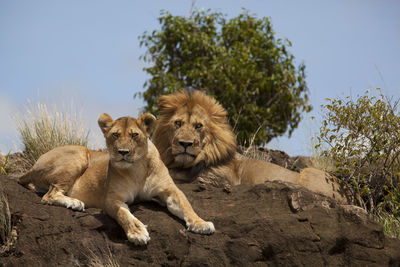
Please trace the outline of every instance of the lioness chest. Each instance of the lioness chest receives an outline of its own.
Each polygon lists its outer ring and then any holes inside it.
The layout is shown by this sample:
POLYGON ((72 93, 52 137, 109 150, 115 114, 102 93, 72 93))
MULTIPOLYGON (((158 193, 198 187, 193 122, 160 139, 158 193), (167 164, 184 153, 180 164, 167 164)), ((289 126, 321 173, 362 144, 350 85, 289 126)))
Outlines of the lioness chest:
POLYGON ((157 177, 148 172, 147 168, 143 167, 141 162, 133 164, 130 168, 124 169, 118 169, 114 167, 110 166, 109 178, 108 188, 106 188, 106 198, 116 198, 128 204, 132 204, 134 202, 152 200, 154 196, 158 193, 162 181, 157 179, 157 177))

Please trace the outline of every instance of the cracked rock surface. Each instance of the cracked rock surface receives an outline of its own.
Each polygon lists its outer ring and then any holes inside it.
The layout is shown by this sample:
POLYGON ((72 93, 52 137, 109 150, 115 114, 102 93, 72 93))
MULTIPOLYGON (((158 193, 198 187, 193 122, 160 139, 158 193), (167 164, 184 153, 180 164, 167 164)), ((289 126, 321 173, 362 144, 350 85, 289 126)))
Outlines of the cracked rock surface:
POLYGON ((88 209, 83 212, 74 211, 61 207, 41 205, 39 195, 24 188, 8 177, 0 175, 0 182, 4 189, 8 198, 14 227, 17 233, 17 239, 9 251, 0 256, 0 266, 86 266, 95 258, 105 265, 110 257, 122 266, 226 266, 230 265, 247 266, 400 266, 400 240, 385 237, 380 226, 369 219, 363 211, 353 206, 340 206, 330 199, 313 193, 299 186, 278 182, 269 182, 257 186, 245 185, 235 186, 227 190, 206 185, 194 184, 179 185, 186 195, 195 210, 203 219, 213 221, 217 231, 212 235, 199 235, 186 231, 184 222, 170 214, 166 208, 152 202, 135 204, 130 207, 135 216, 147 225, 151 239, 148 245, 141 247, 130 244, 120 226, 97 209, 88 209))

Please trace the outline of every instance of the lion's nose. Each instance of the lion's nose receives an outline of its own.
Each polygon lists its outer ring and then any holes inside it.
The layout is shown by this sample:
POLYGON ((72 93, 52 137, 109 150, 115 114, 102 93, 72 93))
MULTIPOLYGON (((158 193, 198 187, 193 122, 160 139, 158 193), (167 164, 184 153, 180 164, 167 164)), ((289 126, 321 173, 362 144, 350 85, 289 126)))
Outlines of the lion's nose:
POLYGON ((128 153, 129 155, 130 150, 128 149, 119 149, 118 152, 120 154, 123 156, 127 155, 128 153))
POLYGON ((188 147, 192 146, 193 144, 193 142, 186 142, 180 141, 179 144, 186 149, 188 147))

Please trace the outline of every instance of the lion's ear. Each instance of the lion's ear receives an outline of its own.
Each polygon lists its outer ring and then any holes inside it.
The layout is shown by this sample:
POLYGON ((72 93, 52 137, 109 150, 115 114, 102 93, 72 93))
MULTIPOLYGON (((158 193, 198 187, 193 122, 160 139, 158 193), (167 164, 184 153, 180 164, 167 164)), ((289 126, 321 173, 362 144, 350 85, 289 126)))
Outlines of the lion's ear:
POLYGON ((112 126, 113 120, 108 114, 104 113, 100 115, 98 119, 98 124, 103 133, 104 134, 105 134, 110 130, 112 126))
POLYGON ((149 113, 145 113, 138 118, 138 123, 146 132, 149 136, 151 135, 156 127, 157 121, 154 115, 153 115, 149 113))

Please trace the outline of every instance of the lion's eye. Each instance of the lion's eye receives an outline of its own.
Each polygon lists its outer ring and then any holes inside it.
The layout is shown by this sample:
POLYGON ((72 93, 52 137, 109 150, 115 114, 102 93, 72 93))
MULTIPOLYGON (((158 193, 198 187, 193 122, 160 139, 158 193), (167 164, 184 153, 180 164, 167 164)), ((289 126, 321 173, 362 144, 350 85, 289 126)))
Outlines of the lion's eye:
POLYGON ((196 123, 194 126, 195 129, 200 129, 204 126, 200 123, 196 123))
POLYGON ((115 132, 113 133, 112 134, 114 138, 119 138, 120 134, 121 133, 115 132))
POLYGON ((179 128, 182 126, 182 121, 178 121, 180 120, 176 121, 175 120, 175 125, 178 129, 179 128))
POLYGON ((132 133, 130 134, 131 138, 136 138, 138 135, 138 133, 132 133))

